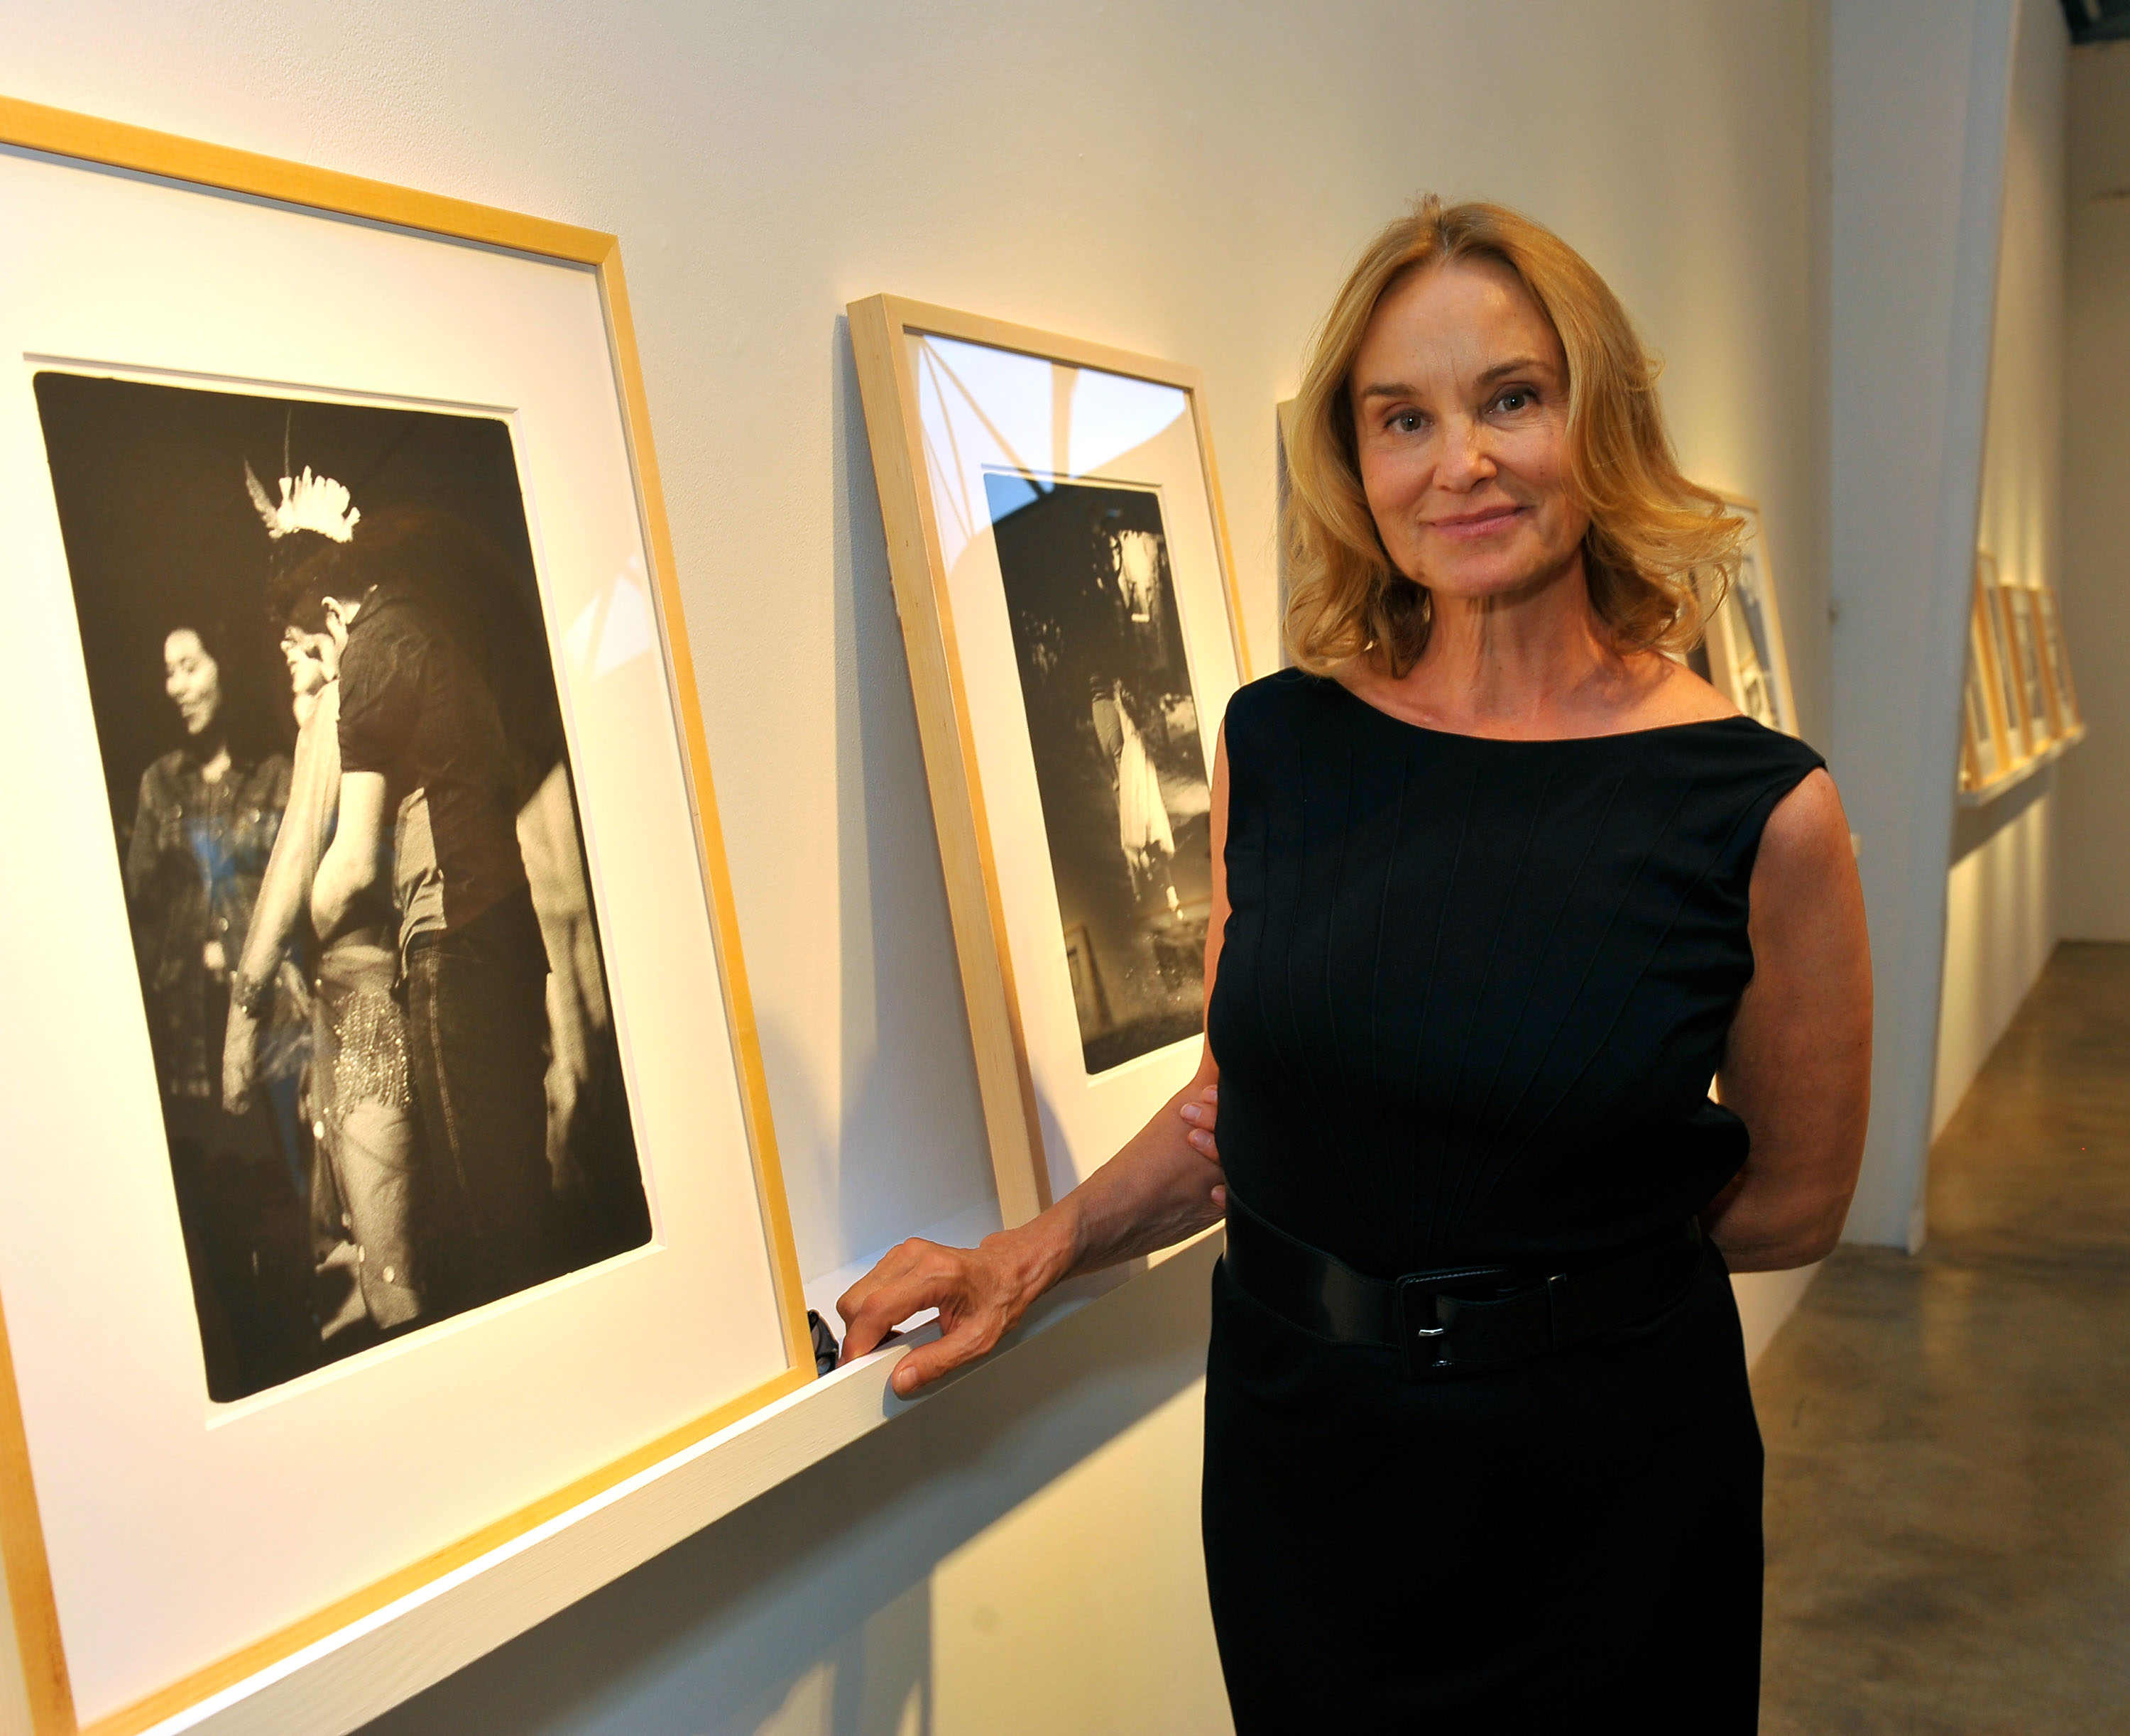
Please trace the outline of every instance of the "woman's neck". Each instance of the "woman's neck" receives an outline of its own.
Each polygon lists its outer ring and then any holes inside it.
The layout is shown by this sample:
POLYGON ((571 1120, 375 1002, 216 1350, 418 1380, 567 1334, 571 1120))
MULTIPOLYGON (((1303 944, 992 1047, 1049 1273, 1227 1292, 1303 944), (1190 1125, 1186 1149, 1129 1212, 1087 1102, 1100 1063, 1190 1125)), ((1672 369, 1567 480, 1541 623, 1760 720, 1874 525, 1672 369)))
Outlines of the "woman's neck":
POLYGON ((212 729, 187 740, 185 752, 205 783, 217 784, 228 772, 232 764, 226 734, 218 729, 212 729))
POLYGON ((1507 737, 1546 737, 1602 734, 1634 725, 1633 715, 1663 678, 1662 659, 1621 655, 1593 607, 1579 558, 1569 567, 1539 582, 1507 592, 1474 598, 1433 593, 1431 630, 1421 657, 1412 667, 1395 677, 1382 665, 1356 668, 1348 681, 1361 696, 1410 720, 1458 733, 1507 737))
POLYGON ((1435 596, 1430 638, 1420 659, 1399 682, 1413 701, 1469 722, 1516 726, 1549 716, 1609 710, 1621 703, 1632 684, 1627 665, 1591 607, 1579 575, 1533 594, 1478 598, 1435 596))

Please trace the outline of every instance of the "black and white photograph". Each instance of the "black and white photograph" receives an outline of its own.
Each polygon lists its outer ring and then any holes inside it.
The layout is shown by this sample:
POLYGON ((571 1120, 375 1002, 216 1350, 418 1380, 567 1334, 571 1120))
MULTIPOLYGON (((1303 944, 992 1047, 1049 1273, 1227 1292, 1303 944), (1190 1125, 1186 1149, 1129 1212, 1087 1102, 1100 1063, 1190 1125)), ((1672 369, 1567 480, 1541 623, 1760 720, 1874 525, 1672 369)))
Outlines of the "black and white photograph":
POLYGON ((651 1230, 511 430, 498 418, 48 370, 34 382, 82 644, 210 1398, 226 1403, 644 1243, 651 1230))
POLYGON ((1209 787, 1198 710, 1184 645, 1158 494, 1154 489, 1063 481, 994 469, 984 479, 1013 635, 1086 1069, 1091 1077, 1196 1035, 1202 1029, 1203 961, 1211 901, 1209 787))

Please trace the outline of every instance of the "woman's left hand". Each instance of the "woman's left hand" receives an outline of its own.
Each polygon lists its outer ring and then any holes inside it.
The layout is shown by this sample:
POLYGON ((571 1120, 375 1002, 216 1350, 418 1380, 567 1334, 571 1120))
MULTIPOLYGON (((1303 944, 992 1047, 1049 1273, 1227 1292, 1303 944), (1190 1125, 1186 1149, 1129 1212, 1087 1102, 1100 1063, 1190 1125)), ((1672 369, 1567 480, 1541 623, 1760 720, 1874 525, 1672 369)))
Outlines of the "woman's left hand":
POLYGON ((1215 1165, 1220 1161, 1215 1137, 1219 1088, 1216 1081, 1181 1104, 1177 1112, 1191 1129, 1186 1136, 1192 1147, 1215 1165))

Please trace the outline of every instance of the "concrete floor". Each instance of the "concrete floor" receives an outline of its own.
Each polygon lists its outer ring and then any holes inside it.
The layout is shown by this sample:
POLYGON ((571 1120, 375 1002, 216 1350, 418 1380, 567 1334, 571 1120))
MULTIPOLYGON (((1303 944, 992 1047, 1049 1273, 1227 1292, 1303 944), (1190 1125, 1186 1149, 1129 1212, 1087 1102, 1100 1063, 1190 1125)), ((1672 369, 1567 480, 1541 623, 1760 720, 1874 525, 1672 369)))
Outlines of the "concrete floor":
POLYGON ((1829 1262, 1755 1370, 1755 1389, 1766 1446, 1769 1566, 1762 1736, 2118 1736, 2130 1730, 2130 945, 2064 945, 1933 1149, 1927 1246, 1920 1255, 1844 1246, 1829 1262))

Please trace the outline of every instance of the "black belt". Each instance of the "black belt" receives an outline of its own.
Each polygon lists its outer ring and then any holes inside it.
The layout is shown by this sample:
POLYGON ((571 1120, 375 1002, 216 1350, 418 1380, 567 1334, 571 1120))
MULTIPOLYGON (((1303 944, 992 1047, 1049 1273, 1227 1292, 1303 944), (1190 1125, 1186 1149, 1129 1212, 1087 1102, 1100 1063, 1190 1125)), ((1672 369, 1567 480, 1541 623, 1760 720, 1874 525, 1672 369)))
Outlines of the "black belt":
POLYGON ((1701 1231, 1693 1219, 1660 1241, 1594 1269, 1535 1278, 1504 1266, 1478 1265, 1415 1273, 1388 1281, 1369 1278, 1264 1222, 1230 1193, 1225 1262, 1232 1281, 1249 1296, 1304 1331, 1335 1341, 1404 1350, 1409 1377, 1419 1380, 1499 1367, 1571 1345, 1658 1313, 1683 1295, 1702 1259, 1701 1231))

